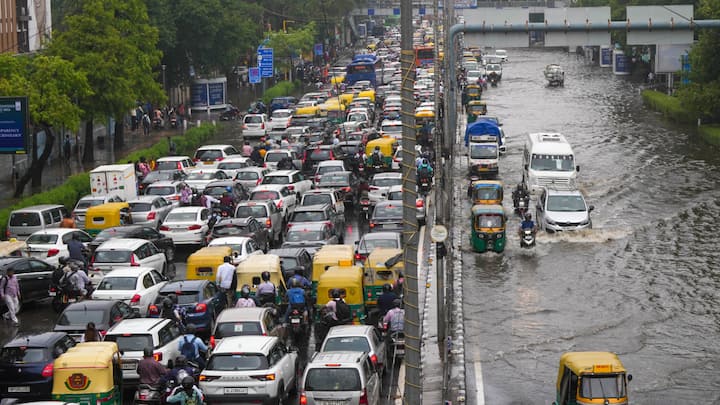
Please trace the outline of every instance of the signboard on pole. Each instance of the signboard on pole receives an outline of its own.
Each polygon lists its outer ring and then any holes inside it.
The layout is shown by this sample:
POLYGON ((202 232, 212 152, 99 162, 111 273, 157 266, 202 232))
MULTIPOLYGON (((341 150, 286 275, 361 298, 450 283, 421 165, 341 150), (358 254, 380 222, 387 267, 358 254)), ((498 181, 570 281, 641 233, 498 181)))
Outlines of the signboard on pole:
POLYGON ((257 84, 261 82, 260 69, 257 67, 252 67, 248 69, 249 82, 252 84, 257 84))
POLYGON ((0 97, 0 154, 23 154, 27 153, 27 149, 29 132, 28 127, 28 101, 27 97, 0 97))
POLYGON ((258 49, 258 64, 260 71, 261 77, 273 77, 274 69, 274 55, 273 48, 262 47, 258 49))
POLYGON ((321 43, 317 43, 315 44, 314 45, 314 55, 317 56, 323 56, 324 51, 323 48, 323 44, 321 43))

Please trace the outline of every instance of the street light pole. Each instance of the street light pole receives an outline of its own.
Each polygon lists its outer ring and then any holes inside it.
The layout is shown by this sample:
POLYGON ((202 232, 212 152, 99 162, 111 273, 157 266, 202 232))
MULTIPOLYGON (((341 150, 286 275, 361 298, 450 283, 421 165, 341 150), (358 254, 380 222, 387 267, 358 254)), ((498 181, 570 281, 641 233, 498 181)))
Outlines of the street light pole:
POLYGON ((166 69, 167 65, 163 64, 162 67, 162 71, 163 89, 165 94, 168 98, 168 103, 172 104, 169 99, 167 86, 166 83, 166 69))

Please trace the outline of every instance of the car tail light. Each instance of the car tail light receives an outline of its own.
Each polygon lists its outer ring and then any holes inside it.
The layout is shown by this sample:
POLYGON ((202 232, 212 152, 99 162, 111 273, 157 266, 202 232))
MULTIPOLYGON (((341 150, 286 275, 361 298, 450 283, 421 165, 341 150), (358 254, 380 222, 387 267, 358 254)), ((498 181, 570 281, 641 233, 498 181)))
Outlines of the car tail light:
POLYGON ((316 183, 320 181, 320 175, 316 175, 314 180, 316 183))
POLYGON ((342 190, 346 192, 350 192, 352 190, 351 187, 343 187, 342 190))
POLYGON ((286 225, 286 230, 289 230, 293 225, 294 224, 290 223, 286 225))
POLYGON ((198 313, 203 313, 207 311, 207 304, 203 303, 200 303, 195 306, 195 312, 198 313))
POLYGON ((300 394, 299 403, 301 405, 307 405, 307 397, 304 391, 300 394))
POLYGON ((332 229, 333 228, 333 224, 330 222, 325 222, 325 223, 328 227, 332 229))
POLYGON ((130 301, 131 304, 136 304, 140 302, 141 296, 138 294, 134 294, 130 301))
POLYGON ((152 211, 148 213, 146 219, 149 220, 154 220, 156 217, 156 212, 152 211))
POLYGON ((260 127, 260 129, 265 129, 265 123, 262 123, 260 127))
POLYGON ((54 248, 50 248, 47 253, 47 257, 52 257, 58 254, 59 253, 59 249, 54 248))
POLYGON ((215 335, 211 335, 209 341, 210 347, 214 349, 216 345, 216 340, 214 336, 215 335))
POLYGON ((367 405, 369 404, 368 400, 367 391, 366 389, 363 389, 361 396, 358 403, 360 405, 367 405))
POLYGON ((57 288, 53 287, 50 287, 49 290, 51 292, 56 292, 58 291, 57 288))
POLYGON ((256 379, 262 381, 274 381, 275 379, 275 375, 273 372, 272 374, 258 375, 251 376, 251 378, 256 379))
POLYGON ((47 363, 49 364, 45 365, 41 372, 42 377, 48 378, 53 376, 54 363, 47 363))
POLYGON ((422 199, 417 199, 416 202, 416 207, 418 208, 422 208, 424 205, 424 203, 422 199))
POLYGON ((263 167, 262 165, 263 168, 267 168, 267 163, 263 163, 263 167))
POLYGON ((178 201, 180 197, 178 196, 180 195, 172 195, 167 197, 169 198, 167 199, 171 200, 178 201))
POLYGON ((194 162, 198 162, 201 160, 197 158, 194 158, 193 160, 194 162))
POLYGON ((189 225, 188 230, 197 230, 202 228, 202 226, 198 224, 195 224, 190 226, 189 225))
POLYGON ((107 330, 100 330, 99 332, 102 337, 104 338, 106 336, 107 332, 107 330))
POLYGON ((268 228, 272 228, 272 222, 270 218, 269 218, 267 219, 266 220, 266 227, 268 228))
POLYGON ((283 204, 283 200, 279 200, 276 204, 276 205, 278 209, 282 208, 283 204))
POLYGON ((209 382, 217 379, 221 377, 219 376, 211 376, 203 375, 201 374, 198 378, 199 381, 205 381, 209 382))
POLYGON ((149 316, 150 315, 159 315, 159 310, 157 306, 155 305, 150 305, 148 309, 149 316))
POLYGON ((130 260, 130 265, 136 267, 140 266, 140 263, 137 262, 137 256, 134 254, 132 254, 130 260))
POLYGON ((95 256, 93 255, 90 260, 90 265, 93 265, 95 261, 95 256))
POLYGON ((369 226, 370 228, 374 228, 376 225, 375 223, 371 222, 370 221, 369 226))
POLYGON ((370 186, 369 189, 369 190, 374 191, 379 190, 379 188, 374 186, 370 186))
POLYGON ((373 354, 370 358, 371 362, 372 360, 373 365, 377 365, 377 361, 378 361, 377 355, 373 354))
POLYGON ((177 168, 178 170, 182 170, 183 169, 182 166, 181 162, 178 161, 177 164, 177 168))
POLYGON ((161 225, 159 228, 159 230, 164 231, 169 231, 170 229, 169 227, 165 225, 161 225))
POLYGON ((156 352, 152 354, 155 361, 162 361, 163 357, 162 353, 160 352, 156 352))
POLYGON ((6 229, 5 235, 8 240, 11 236, 10 230, 8 229, 6 229))
POLYGON ((355 260, 360 261, 364 260, 364 258, 361 254, 357 253, 355 255, 355 260))
POLYGON ((260 178, 256 181, 256 185, 260 185, 262 181, 262 178, 260 178))
POLYGON ((294 191, 295 188, 294 185, 289 185, 287 186, 288 190, 293 191, 294 191))
POLYGON ((243 124, 242 127, 243 130, 247 130, 248 128, 246 124, 243 124))

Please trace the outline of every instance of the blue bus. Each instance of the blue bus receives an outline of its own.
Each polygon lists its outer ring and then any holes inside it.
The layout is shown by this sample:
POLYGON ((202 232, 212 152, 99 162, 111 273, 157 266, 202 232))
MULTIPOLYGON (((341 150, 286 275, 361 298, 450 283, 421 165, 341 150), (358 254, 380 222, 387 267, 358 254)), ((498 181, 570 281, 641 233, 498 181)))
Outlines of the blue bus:
POLYGON ((383 76, 382 61, 377 56, 370 54, 361 54, 355 56, 352 61, 347 67, 345 79, 345 83, 348 85, 352 85, 359 81, 369 81, 374 88, 379 84, 382 84, 382 74, 383 76))

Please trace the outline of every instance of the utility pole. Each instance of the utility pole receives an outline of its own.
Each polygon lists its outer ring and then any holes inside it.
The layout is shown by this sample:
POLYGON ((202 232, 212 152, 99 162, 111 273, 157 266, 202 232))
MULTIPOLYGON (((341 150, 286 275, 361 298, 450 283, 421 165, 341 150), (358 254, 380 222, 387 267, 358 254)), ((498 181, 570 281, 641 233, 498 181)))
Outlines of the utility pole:
POLYGON ((404 329, 405 335, 405 362, 406 368, 403 403, 410 405, 420 405, 422 388, 421 381, 421 349, 420 345, 421 327, 419 319, 418 286, 418 252, 419 230, 415 212, 417 195, 415 157, 416 136, 415 131, 415 103, 414 99, 415 63, 413 47, 412 0, 400 0, 401 24, 401 68, 402 76, 401 89, 402 143, 403 161, 402 165, 403 181, 402 185, 403 203, 404 264, 405 272, 404 293, 405 315, 404 329))

